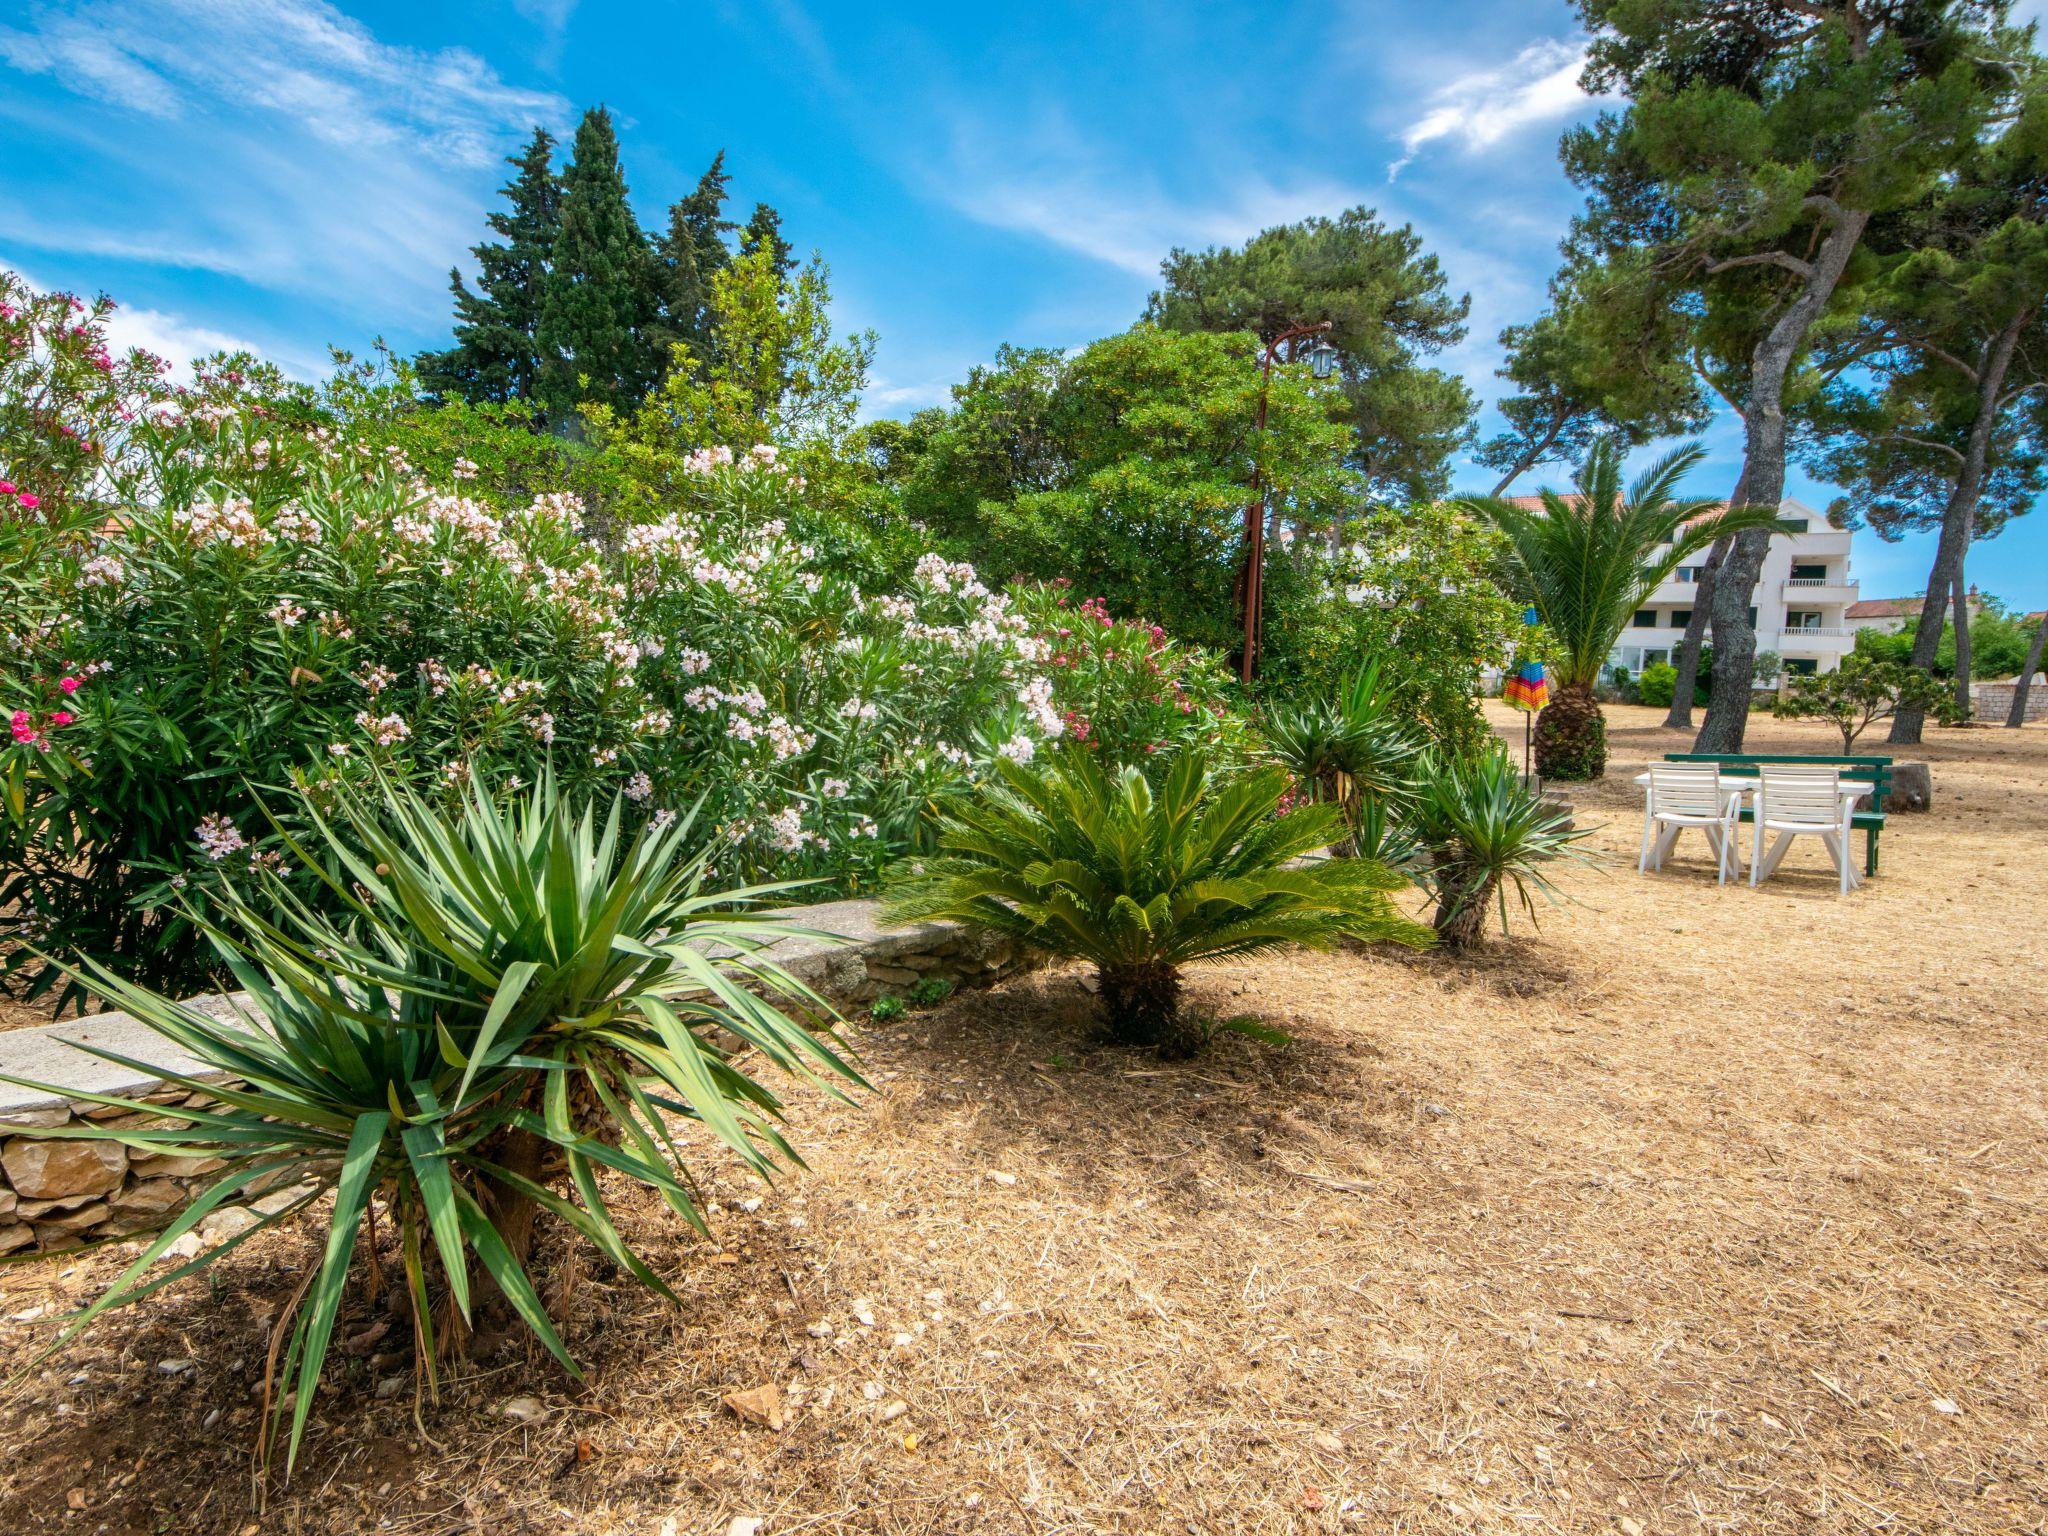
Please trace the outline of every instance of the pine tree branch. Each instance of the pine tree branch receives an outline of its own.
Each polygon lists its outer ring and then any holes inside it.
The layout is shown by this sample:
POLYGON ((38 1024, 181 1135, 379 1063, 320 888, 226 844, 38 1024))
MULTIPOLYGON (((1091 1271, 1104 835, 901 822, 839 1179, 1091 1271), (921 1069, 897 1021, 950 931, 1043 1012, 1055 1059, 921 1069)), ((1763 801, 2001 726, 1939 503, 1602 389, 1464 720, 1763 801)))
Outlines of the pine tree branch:
POLYGON ((1779 266, 1804 280, 1810 279, 1813 270, 1810 264, 1781 251, 1776 250, 1725 259, 1709 263, 1704 269, 1707 275, 1715 275, 1731 269, 1763 265, 1779 266))

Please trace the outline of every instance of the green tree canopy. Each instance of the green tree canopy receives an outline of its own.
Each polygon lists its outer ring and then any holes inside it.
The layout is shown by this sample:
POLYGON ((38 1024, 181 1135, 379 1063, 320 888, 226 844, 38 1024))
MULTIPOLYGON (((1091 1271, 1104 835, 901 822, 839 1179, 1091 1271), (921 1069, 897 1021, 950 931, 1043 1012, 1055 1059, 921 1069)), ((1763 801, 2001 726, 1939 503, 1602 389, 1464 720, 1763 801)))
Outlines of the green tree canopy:
POLYGON ((449 274, 456 312, 454 347, 421 355, 417 363, 421 382, 432 394, 479 404, 536 399, 540 359, 537 342, 546 276, 558 233, 562 181, 552 168, 553 138, 545 128, 536 127, 523 153, 507 160, 517 174, 499 191, 508 207, 488 214, 486 223, 502 239, 474 245, 478 287, 472 293, 458 269, 449 274))
MULTIPOLYGON (((1927 197, 2009 105, 2025 38, 2005 26, 2003 0, 1767 0, 1578 0, 1593 35, 1586 84, 1627 94, 1629 107, 1565 136, 1566 170, 1590 195, 1571 242, 1581 256, 1640 249, 1654 254, 1648 272, 1672 302, 1760 317, 1739 396, 1745 427, 1744 496, 1772 507, 1783 497, 1790 382, 1812 334, 1845 285, 1852 290, 1870 275, 1856 258, 1870 220, 1927 197)), ((1738 750, 1746 723, 1755 641, 1747 611, 1769 534, 1762 528, 1735 540, 1714 586, 1712 618, 1717 654, 1712 705, 1700 742, 1707 749, 1738 750)))
POLYGON ((541 392, 552 413, 565 420, 587 399, 620 406, 638 399, 657 378, 665 359, 656 351, 650 329, 660 310, 655 257, 631 209, 611 116, 604 107, 588 110, 577 129, 571 162, 564 173, 558 232, 545 285, 538 334, 541 356, 541 392))
MULTIPOLYGON (((954 407, 907 466, 902 488, 903 512, 992 578, 1066 578, 1118 611, 1156 618, 1181 637, 1228 651, 1239 634, 1234 595, 1254 453, 1289 528, 1335 529, 1357 503, 1359 478, 1342 463, 1350 429, 1331 418, 1333 386, 1312 380, 1306 367, 1282 366, 1272 375, 1265 437, 1254 437, 1261 380, 1259 341, 1248 333, 1182 333, 1143 323, 1068 356, 1055 350, 1006 348, 954 390, 954 407)), ((1292 579, 1293 564, 1277 548, 1268 560, 1268 594, 1292 579)))
POLYGON ((1640 255, 1626 251, 1602 263, 1574 271, 1569 267, 1552 282, 1552 305, 1532 322, 1507 327, 1499 337, 1508 359, 1497 374, 1517 386, 1517 392, 1497 403, 1507 429, 1477 446, 1472 457, 1479 463, 1502 472, 1492 494, 1500 495, 1523 473, 1543 462, 1580 462, 1599 436, 1615 437, 1630 446, 1698 430, 1706 422, 1705 398, 1690 358, 1689 318, 1679 306, 1643 300, 1655 290, 1617 267, 1639 263, 1640 255))
POLYGON ((1341 397, 1334 412, 1352 431, 1346 452, 1369 497, 1410 501, 1440 495, 1447 488, 1449 458, 1465 440, 1475 403, 1460 378, 1425 361, 1464 339, 1470 300, 1450 293, 1437 260, 1409 225, 1390 230, 1369 207, 1353 207, 1332 218, 1317 217, 1268 229, 1237 248, 1175 249, 1162 264, 1163 287, 1151 296, 1146 317, 1169 331, 1255 333, 1263 343, 1298 325, 1330 322, 1328 338, 1340 355, 1341 397))

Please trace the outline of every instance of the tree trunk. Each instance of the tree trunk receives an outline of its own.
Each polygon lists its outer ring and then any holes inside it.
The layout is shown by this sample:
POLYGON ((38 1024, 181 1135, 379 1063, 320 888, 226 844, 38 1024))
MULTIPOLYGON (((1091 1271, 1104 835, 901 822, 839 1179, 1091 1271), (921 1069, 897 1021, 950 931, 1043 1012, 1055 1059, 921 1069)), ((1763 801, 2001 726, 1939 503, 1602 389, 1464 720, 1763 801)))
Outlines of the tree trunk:
POLYGON ((2007 728, 2019 728, 2024 724, 2032 678, 2042 665, 2044 652, 2048 652, 2048 610, 2044 610, 2041 621, 2031 642, 2022 670, 2016 683, 2014 697, 2006 722, 2007 728))
MULTIPOLYGON (((1701 653, 1706 633, 1719 566, 1726 558, 1732 539, 1722 537, 1712 546, 1695 584, 1697 589, 1684 632, 1676 665, 1678 675, 1671 705, 1664 723, 1666 728, 1692 729, 1692 714, 1701 653)), ((1727 504, 1732 507, 1742 504, 1744 485, 1739 481, 1727 504)))
POLYGON ((1167 964, 1098 967, 1100 996, 1109 1037, 1119 1044, 1152 1048, 1165 1059, 1183 1059, 1198 1053, 1202 1042, 1199 1032, 1189 1027, 1181 1011, 1181 982, 1176 968, 1167 964))
MULTIPOLYGON (((1776 508, 1782 502, 1786 451, 1785 386, 1791 365, 1811 327, 1824 310, 1871 216, 1862 209, 1839 209, 1805 276, 1801 290, 1753 348, 1745 412, 1745 455, 1740 481, 1745 503, 1776 508)), ((1737 536, 1716 575, 1710 619, 1715 644, 1715 660, 1707 714, 1695 743, 1696 752, 1735 753, 1742 749, 1748 718, 1756 643, 1749 608, 1773 531, 1753 528, 1737 536)))
POLYGON ((1964 571, 1964 560, 1959 560, 1952 581, 1952 602, 1956 634, 1954 690, 1956 717, 1959 721, 1967 721, 1973 714, 1972 659, 1969 611, 1964 571))
POLYGON ((1542 457, 1556 441, 1570 414, 1561 407, 1553 416, 1551 426, 1542 440, 1516 460, 1489 493, 1490 497, 1500 497, 1514 481, 1536 464, 1542 461, 1542 457))
POLYGON ((1607 755, 1604 719, 1590 684, 1581 683, 1562 683, 1552 701, 1537 717, 1534 743, 1535 771, 1544 780, 1579 781, 1599 779, 1604 773, 1607 755))
POLYGON ((1454 952, 1461 952, 1477 946, 1483 939, 1486 918, 1498 888, 1498 878, 1490 875, 1476 887, 1468 887, 1439 901, 1434 919, 1434 927, 1443 945, 1454 952))
MULTIPOLYGON (((2010 317, 2006 326, 1987 348, 1978 373, 1978 400, 1963 459, 1944 511, 1937 549, 1911 653, 1911 666, 1932 673, 1947 609, 1972 536, 1974 514, 1986 474, 1991 442, 2001 405, 2005 377, 2020 337, 2032 315, 2032 309, 2023 309, 2010 317)), ((1892 745, 1912 745, 1920 743, 1925 710, 1903 707, 1896 713, 1887 740, 1892 745)))

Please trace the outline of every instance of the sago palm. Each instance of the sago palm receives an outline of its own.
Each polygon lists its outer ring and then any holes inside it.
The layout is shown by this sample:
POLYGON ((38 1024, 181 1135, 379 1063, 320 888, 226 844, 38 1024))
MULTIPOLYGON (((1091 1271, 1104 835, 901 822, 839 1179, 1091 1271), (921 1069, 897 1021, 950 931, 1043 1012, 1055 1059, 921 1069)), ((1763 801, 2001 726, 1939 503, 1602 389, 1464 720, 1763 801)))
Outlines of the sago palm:
POLYGON ((1689 557, 1726 535, 1776 524, 1778 513, 1773 508, 1746 506, 1717 511, 1715 501, 1674 499, 1678 483, 1705 455, 1698 445, 1685 446, 1661 458, 1624 489, 1620 451, 1612 442, 1594 444, 1569 496, 1544 489, 1537 509, 1494 497, 1470 498, 1463 504, 1505 534, 1511 571, 1519 596, 1532 605, 1561 648, 1552 701, 1538 718, 1535 743, 1537 771, 1544 777, 1570 780, 1600 778, 1606 762, 1604 721, 1592 690, 1609 653, 1638 608, 1689 557))
POLYGON ((1275 766, 1227 776, 1194 750, 1179 756, 1156 788, 1134 767, 1111 774, 1079 752, 1026 767, 1003 763, 1001 782, 976 795, 940 807, 939 854, 895 885, 890 915, 898 920, 949 919, 997 931, 1035 947, 1093 963, 1109 1034, 1121 1043, 1151 1046, 1167 1057, 1199 1051, 1207 1032, 1182 1011, 1180 969, 1191 962, 1256 954, 1291 945, 1329 947, 1340 935, 1424 945, 1431 934, 1397 914, 1387 897, 1404 880, 1376 860, 1352 859, 1293 862, 1343 834, 1343 814, 1334 804, 1311 805, 1278 814, 1290 775, 1275 766))

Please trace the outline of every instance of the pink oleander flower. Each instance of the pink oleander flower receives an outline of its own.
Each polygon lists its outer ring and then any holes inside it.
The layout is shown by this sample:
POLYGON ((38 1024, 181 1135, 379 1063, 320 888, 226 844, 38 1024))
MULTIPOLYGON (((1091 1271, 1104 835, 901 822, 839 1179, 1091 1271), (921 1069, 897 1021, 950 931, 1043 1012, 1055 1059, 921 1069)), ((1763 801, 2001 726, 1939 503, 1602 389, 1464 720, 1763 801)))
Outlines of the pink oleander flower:
POLYGON ((0 496, 16 494, 18 487, 12 482, 0 479, 0 496))
POLYGON ((19 493, 16 498, 19 505, 24 509, 33 510, 40 506, 40 497, 27 493, 19 493))
POLYGON ((49 723, 54 727, 61 727, 72 723, 76 717, 71 712, 64 710, 52 711, 49 717, 49 723))
POLYGON ((60 679, 58 686, 61 692, 67 695, 75 693, 81 684, 81 679, 75 676, 66 676, 60 679))

